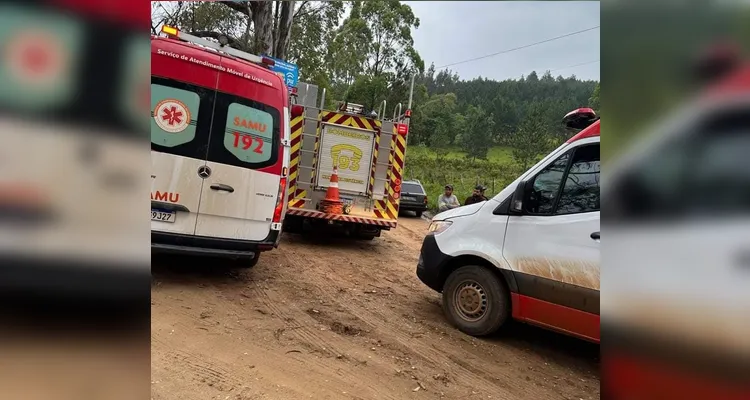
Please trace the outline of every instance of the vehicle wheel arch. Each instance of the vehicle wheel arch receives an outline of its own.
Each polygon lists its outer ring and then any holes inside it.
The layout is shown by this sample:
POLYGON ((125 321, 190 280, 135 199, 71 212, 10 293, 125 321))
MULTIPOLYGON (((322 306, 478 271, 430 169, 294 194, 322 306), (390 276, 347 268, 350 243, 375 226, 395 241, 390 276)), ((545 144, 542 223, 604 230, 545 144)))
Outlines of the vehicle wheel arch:
POLYGON ((494 274, 510 293, 517 293, 518 291, 516 282, 511 270, 498 267, 486 259, 480 256, 467 254, 455 257, 448 261, 441 269, 439 279, 439 287, 442 289, 451 273, 464 266, 470 265, 474 265, 482 267, 490 271, 494 274))

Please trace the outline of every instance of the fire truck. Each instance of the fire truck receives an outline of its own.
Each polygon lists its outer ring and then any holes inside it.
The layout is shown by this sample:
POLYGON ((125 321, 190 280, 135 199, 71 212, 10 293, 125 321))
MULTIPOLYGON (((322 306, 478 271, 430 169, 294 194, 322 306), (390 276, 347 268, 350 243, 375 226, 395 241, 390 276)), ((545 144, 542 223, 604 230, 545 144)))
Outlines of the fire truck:
POLYGON ((399 214, 399 204, 410 115, 411 92, 409 103, 402 113, 402 103, 395 105, 391 119, 383 118, 388 104, 383 100, 377 111, 366 113, 362 105, 343 102, 335 111, 325 109, 325 87, 321 90, 315 85, 301 82, 291 92, 291 151, 289 172, 288 205, 284 223, 284 232, 296 233, 333 227, 352 237, 365 240, 371 240, 380 235, 381 231, 396 228, 399 214), (322 207, 321 202, 325 197, 335 168, 337 172, 340 200, 343 204, 342 211, 334 213, 322 207))

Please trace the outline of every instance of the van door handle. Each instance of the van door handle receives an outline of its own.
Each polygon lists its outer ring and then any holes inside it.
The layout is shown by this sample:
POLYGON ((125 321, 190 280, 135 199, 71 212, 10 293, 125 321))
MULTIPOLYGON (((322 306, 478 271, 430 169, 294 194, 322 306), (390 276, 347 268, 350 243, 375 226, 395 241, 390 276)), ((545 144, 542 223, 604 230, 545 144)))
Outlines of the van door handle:
POLYGON ((228 185, 222 184, 214 184, 209 187, 213 190, 220 191, 226 191, 230 193, 232 193, 234 192, 234 188, 228 185))
POLYGON ((594 240, 600 240, 600 232, 594 232, 589 236, 594 240))

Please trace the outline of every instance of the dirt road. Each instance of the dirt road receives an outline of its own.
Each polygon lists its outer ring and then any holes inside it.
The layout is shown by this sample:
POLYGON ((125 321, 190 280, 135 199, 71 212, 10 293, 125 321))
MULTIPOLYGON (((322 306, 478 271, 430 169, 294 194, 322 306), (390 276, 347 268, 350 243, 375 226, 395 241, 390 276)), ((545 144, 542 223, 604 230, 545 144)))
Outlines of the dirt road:
POLYGON ((256 268, 246 271, 227 269, 221 261, 168 257, 152 261, 152 399, 370 399, 599 399, 598 346, 519 324, 497 337, 479 340, 460 333, 445 322, 440 307, 440 296, 423 286, 415 276, 415 267, 427 221, 404 217, 398 228, 371 242, 312 240, 293 235, 285 236, 279 249, 264 255, 256 268))

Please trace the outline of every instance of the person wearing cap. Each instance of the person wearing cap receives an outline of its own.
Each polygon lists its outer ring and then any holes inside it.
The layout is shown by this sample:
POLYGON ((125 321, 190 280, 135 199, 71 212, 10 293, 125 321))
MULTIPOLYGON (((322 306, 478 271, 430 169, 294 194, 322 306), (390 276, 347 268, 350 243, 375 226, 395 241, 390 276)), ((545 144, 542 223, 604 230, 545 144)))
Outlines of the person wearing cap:
POLYGON ((453 193, 453 186, 449 184, 444 186, 445 192, 439 196, 438 201, 438 208, 439 212, 441 212, 460 207, 460 204, 457 198, 453 193))
POLYGON ((483 185, 477 185, 474 189, 472 195, 465 200, 464 205, 468 205, 477 203, 489 200, 483 195, 483 191, 486 190, 483 185))

